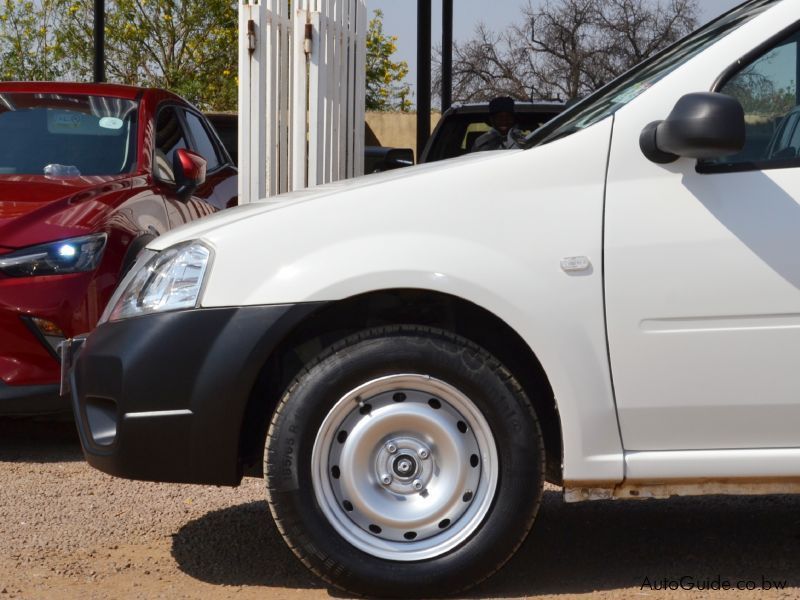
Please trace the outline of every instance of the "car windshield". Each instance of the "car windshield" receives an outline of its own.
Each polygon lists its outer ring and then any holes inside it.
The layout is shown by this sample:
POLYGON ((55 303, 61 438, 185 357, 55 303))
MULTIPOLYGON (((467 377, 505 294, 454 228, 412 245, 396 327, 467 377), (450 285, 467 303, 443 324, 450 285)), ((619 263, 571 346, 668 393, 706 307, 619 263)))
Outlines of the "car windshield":
POLYGON ((716 19, 660 53, 624 74, 574 106, 533 134, 526 141, 526 148, 542 145, 586 128, 613 114, 681 65, 781 0, 751 0, 716 19))
POLYGON ((0 175, 46 175, 56 177, 65 177, 85 175, 112 175, 130 172, 136 164, 135 139, 137 103, 129 100, 97 96, 56 94, 52 93, 0 93, 0 138, 7 141, 0 146, 0 175))

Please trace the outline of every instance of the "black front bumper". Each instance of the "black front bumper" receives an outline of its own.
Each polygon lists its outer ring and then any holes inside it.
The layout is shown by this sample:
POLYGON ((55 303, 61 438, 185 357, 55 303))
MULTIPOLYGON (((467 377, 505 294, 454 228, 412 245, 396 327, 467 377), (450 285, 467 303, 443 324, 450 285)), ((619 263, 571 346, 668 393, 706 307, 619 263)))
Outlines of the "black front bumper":
POLYGON ((94 467, 115 476, 153 481, 237 485, 242 477, 239 444, 245 410, 262 367, 272 351, 297 323, 316 309, 318 304, 301 304, 183 311, 150 315, 101 325, 88 337, 75 362, 71 377, 73 407, 86 459, 94 467))

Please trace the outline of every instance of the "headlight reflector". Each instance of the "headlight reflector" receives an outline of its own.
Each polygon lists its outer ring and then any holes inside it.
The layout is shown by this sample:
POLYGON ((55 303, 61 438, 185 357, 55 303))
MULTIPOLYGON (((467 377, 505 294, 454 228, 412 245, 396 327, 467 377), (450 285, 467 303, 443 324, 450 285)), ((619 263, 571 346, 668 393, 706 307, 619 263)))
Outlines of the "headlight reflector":
POLYGON ((8 254, 0 255, 0 271, 10 276, 17 277, 68 274, 91 271, 99 266, 106 244, 107 236, 104 232, 33 246, 12 252, 8 254))
POLYGON ((100 322, 115 321, 147 314, 193 308, 197 306, 212 253, 210 249, 197 241, 170 247, 156 254, 136 271, 126 277, 110 302, 100 322))

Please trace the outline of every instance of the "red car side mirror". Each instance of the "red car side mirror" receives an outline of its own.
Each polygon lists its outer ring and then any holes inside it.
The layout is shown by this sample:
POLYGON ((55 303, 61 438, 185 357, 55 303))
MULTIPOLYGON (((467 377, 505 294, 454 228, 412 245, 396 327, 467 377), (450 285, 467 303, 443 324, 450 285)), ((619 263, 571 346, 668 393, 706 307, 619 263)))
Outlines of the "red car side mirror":
POLYGON ((203 157, 196 153, 186 149, 180 148, 175 152, 173 160, 173 171, 177 188, 176 193, 179 199, 184 200, 188 199, 194 192, 197 188, 205 182, 206 178, 207 161, 203 157))

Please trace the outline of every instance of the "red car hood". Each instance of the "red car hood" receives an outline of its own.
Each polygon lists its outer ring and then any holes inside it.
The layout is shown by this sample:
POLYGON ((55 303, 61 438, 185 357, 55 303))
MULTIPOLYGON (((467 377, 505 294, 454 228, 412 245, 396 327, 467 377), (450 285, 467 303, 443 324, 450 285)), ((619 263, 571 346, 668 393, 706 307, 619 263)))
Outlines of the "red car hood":
POLYGON ((103 195, 130 186, 129 175, 101 176, 88 176, 69 178, 53 178, 37 175, 0 175, 0 250, 21 247, 93 232, 109 208, 102 200, 103 195))

